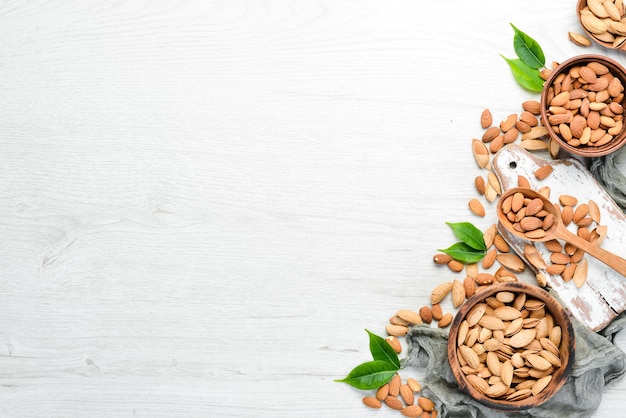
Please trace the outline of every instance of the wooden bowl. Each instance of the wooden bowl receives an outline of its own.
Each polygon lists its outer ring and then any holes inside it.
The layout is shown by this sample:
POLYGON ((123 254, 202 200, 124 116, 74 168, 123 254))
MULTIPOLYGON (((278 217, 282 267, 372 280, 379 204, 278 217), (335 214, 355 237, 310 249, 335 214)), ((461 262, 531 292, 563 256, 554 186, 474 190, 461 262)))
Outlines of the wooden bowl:
POLYGON ((581 12, 587 7, 587 0, 578 0, 576 8, 577 16, 583 30, 591 40, 606 48, 610 49, 626 51, 626 42, 621 42, 614 45, 614 42, 610 42, 606 40, 599 39, 598 35, 593 33, 588 30, 582 22, 581 16, 581 12))
MULTIPOLYGON (((575 146, 571 145, 552 127, 548 121, 550 103, 549 103, 555 81, 562 74, 567 74, 572 67, 581 66, 585 65, 591 62, 597 62, 606 66, 613 75, 621 80, 622 84, 626 87, 626 70, 617 62, 607 57, 601 55, 587 54, 573 57, 565 61, 555 68, 545 82, 541 97, 541 114, 540 116, 542 125, 546 127, 549 137, 558 142, 561 148, 571 153, 585 157, 597 157, 608 154, 615 151, 621 147, 626 143, 626 121, 624 121, 621 131, 615 135, 613 139, 607 143, 599 146, 587 145, 583 145, 575 146)), ((624 107, 626 107, 626 101, 623 96, 617 100, 624 107)))
MULTIPOLYGON (((518 411, 538 406, 549 400, 563 385, 566 381, 573 365, 575 353, 575 341, 572 326, 567 313, 561 306, 559 302, 538 286, 520 282, 495 284, 468 299, 460 308, 454 320, 450 329, 448 345, 448 356, 452 371, 460 388, 479 402, 492 408, 505 411, 518 411), (555 368, 550 381, 540 393, 519 400, 506 400, 506 396, 499 398, 490 397, 475 388, 468 379, 461 366, 460 352, 457 341, 462 323, 467 319, 467 315, 473 307, 489 298, 494 299, 499 292, 510 292, 516 295, 523 293, 528 300, 533 299, 539 300, 545 303, 544 312, 551 314, 554 320, 554 326, 558 325, 561 329, 561 342, 558 348, 561 365, 555 368)), ((514 349, 518 352, 526 350, 528 346, 514 349)), ((482 347, 487 347, 489 343, 485 343, 482 347)), ((518 339, 515 345, 520 345, 518 339)))

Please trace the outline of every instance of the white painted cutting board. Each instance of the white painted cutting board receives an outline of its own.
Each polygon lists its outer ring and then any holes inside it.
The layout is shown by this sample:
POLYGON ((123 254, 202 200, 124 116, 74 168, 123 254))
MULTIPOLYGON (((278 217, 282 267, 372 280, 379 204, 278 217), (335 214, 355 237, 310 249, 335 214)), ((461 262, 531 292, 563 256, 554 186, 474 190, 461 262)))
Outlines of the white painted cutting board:
MULTIPOLYGON (((507 190, 518 186, 518 176, 521 175, 527 178, 532 188, 536 190, 547 185, 551 188, 550 200, 558 203, 558 196, 564 194, 575 196, 581 204, 593 200, 600 206, 601 215, 600 224, 608 227, 607 236, 601 244, 603 248, 626 259, 626 216, 579 160, 572 158, 557 160, 546 160, 536 157, 517 145, 510 145, 498 152, 493 161, 493 168, 499 179, 504 193, 507 190), (536 169, 548 163, 554 170, 547 179, 539 180, 533 175, 536 169)), ((588 261, 588 275, 586 283, 580 288, 576 287, 573 281, 564 282, 559 275, 550 275, 543 271, 547 278, 548 284, 555 291, 572 314, 594 331, 601 330, 620 313, 626 309, 626 278, 592 257, 586 254, 588 261)), ((498 224, 498 230, 517 253, 523 258, 524 247, 527 242, 510 234, 502 225, 498 224)), ((549 260, 550 254, 543 243, 533 243, 545 260, 549 260)), ((576 234, 575 225, 570 224, 569 228, 576 234)))

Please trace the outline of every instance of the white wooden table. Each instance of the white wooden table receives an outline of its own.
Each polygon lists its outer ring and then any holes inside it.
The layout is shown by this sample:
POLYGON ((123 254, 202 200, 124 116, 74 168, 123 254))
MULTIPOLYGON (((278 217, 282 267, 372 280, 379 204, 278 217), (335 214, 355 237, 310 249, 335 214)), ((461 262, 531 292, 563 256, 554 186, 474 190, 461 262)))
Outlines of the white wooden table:
MULTIPOLYGON (((444 222, 468 220, 483 228, 496 221, 492 210, 484 219, 471 215, 466 202, 476 196, 472 179, 481 172, 472 160, 470 141, 482 133, 478 122, 481 110, 489 106, 497 120, 518 111, 523 100, 539 97, 518 87, 499 53, 513 57, 511 21, 539 41, 551 62, 588 52, 603 53, 626 63, 626 56, 596 47, 581 49, 567 40, 567 30, 580 30, 572 1, 368 1, 104 1, 1 2, 0 9, 0 413, 1 417, 399 417, 397 411, 368 411, 361 403, 362 392, 332 381, 369 358, 366 328, 382 335, 389 318, 400 308, 417 309, 428 302, 432 287, 455 276, 431 262, 435 251, 455 240, 444 222)), ((606 391, 597 418, 626 412, 626 380, 606 391)), ((626 336, 618 335, 617 344, 626 350, 626 336)))

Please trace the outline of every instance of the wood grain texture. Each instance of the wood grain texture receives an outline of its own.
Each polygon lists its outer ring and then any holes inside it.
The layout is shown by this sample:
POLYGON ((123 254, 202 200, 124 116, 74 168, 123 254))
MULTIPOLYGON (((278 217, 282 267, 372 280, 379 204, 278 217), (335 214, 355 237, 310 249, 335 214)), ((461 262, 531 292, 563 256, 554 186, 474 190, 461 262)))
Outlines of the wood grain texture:
MULTIPOLYGON (((566 31, 578 28, 573 5, 566 1, 450 2, 321 0, 108 2, 59 0, 0 3, 0 292, 0 415, 8 417, 188 417, 399 416, 394 411, 367 411, 360 402, 362 393, 332 381, 369 357, 365 328, 381 334, 388 318, 399 308, 415 309, 426 303, 431 289, 451 274, 432 265, 432 253, 455 239, 443 222, 469 220, 486 228, 494 218, 473 219, 466 202, 476 195, 471 182, 480 172, 471 159, 470 139, 480 134, 479 114, 487 106, 501 119, 533 95, 518 88, 499 54, 512 55, 510 20, 540 41, 550 59, 561 60, 583 51, 567 41, 566 31)), ((626 409, 624 381, 607 390, 597 417, 626 409)), ((593 47, 594 51, 625 61, 623 56, 593 47)), ((626 348, 624 336, 617 336, 617 344, 626 348)))

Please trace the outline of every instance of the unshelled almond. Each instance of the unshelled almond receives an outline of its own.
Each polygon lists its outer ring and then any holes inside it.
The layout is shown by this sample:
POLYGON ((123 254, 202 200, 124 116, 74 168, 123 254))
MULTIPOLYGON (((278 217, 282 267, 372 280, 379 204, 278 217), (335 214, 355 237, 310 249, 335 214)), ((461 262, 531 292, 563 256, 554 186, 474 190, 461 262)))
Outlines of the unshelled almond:
POLYGON ((386 328, 388 335, 397 337, 406 335, 408 332, 408 327, 400 325, 387 325, 386 328))
POLYGON ((390 336, 386 338, 386 340, 395 352, 398 354, 402 352, 402 346, 399 340, 394 336, 390 336))
POLYGON ((533 100, 529 100, 522 103, 522 107, 524 110, 529 112, 534 115, 539 115, 541 112, 541 105, 539 101, 533 100))
POLYGON ((445 328, 448 326, 449 326, 453 319, 454 319, 452 314, 448 312, 449 313, 444 314, 437 324, 439 328, 445 328))
POLYGON ((407 384, 402 384, 400 388, 400 395, 406 405, 413 405, 414 403, 414 393, 407 384))
POLYGON ((419 397, 417 401, 417 403, 423 410, 427 412, 431 412, 433 411, 435 406, 433 401, 430 399, 426 397, 419 397))
POLYGON ((394 397, 399 395, 402 382, 401 378, 399 374, 395 374, 389 383, 389 396, 390 396, 394 397))
POLYGON ((457 279, 454 279, 451 291, 452 302, 454 307, 457 308, 464 302, 465 298, 465 291, 462 282, 457 279))
POLYGON ((369 397, 364 397, 362 400, 365 405, 371 408, 377 409, 382 407, 381 401, 374 397, 368 396, 369 397))
POLYGON ((431 323, 433 318, 431 308, 427 306, 422 306, 419 311, 419 314, 423 322, 424 323, 429 324, 431 323))
POLYGON ((394 396, 389 395, 384 401, 385 404, 390 408, 399 411, 403 409, 403 405, 401 400, 394 396))
POLYGON ((413 378, 408 378, 407 380, 407 384, 414 393, 417 393, 421 391, 421 386, 419 382, 413 378))
POLYGON ((463 270, 464 266, 460 261, 452 259, 447 264, 448 267, 451 271, 456 272, 460 272, 463 270))
POLYGON ((377 389, 375 396, 378 400, 382 402, 386 399, 389 394, 389 383, 386 384, 377 389))
POLYGON ((401 410, 401 414, 406 417, 411 418, 421 418, 423 414, 423 409, 418 405, 409 405, 401 410))
POLYGON ((481 114, 480 122, 483 129, 487 129, 491 126, 493 122, 493 118, 491 113, 489 109, 484 109, 481 114))
POLYGON ((463 285, 466 299, 467 298, 469 298, 475 294, 476 290, 476 283, 474 278, 470 277, 466 277, 463 282, 463 285))
POLYGON ((484 177, 479 175, 475 177, 474 183, 476 190, 480 193, 478 194, 484 195, 486 190, 486 184, 484 178, 484 177))
POLYGON ((443 253, 438 253, 433 256, 433 261, 437 264, 444 265, 442 264, 446 264, 452 259, 450 255, 443 253))
POLYGON ((433 304, 431 308, 432 319, 439 321, 442 318, 443 314, 442 309, 440 304, 433 304))
POLYGON ((534 173, 535 177, 540 180, 544 180, 546 178, 552 173, 553 169, 552 165, 547 164, 538 168, 534 173))
POLYGON ((396 317, 397 316, 405 321, 409 324, 415 325, 417 324, 421 324, 422 322, 422 318, 421 318, 419 313, 406 309, 402 309, 404 310, 400 310, 396 313, 396 317))
POLYGON ((481 202, 477 199, 473 198, 469 201, 468 205, 471 211, 476 215, 482 217, 484 217, 486 213, 484 207, 481 202))

